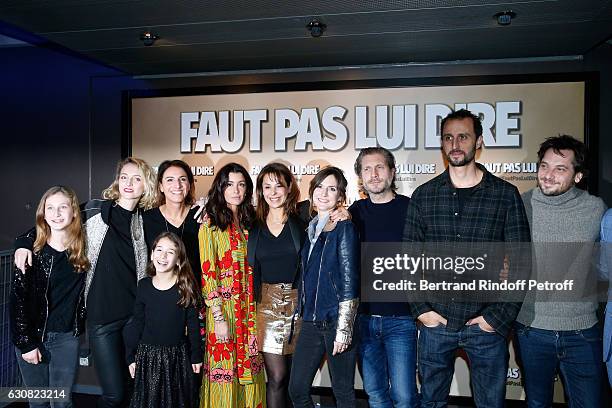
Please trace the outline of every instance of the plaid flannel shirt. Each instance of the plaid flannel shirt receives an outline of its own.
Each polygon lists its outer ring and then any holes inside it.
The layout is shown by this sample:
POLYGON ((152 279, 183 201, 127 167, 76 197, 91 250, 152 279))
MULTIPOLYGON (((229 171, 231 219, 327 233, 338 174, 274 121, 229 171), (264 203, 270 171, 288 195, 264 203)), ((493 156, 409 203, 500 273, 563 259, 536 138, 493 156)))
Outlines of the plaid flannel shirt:
MULTIPOLYGON (((483 173, 483 178, 466 199, 461 214, 459 210, 459 201, 456 190, 451 181, 448 169, 440 175, 417 188, 411 198, 407 212, 407 217, 403 238, 405 242, 508 242, 527 243, 531 241, 528 220, 518 189, 513 185, 489 173, 484 166, 476 163, 478 167, 483 173)), ((436 302, 433 298, 431 302, 410 303, 414 318, 433 309, 448 320, 447 329, 455 331, 460 330, 469 319, 482 315, 485 319, 499 334, 506 336, 521 307, 521 303, 450 302, 436 302)))

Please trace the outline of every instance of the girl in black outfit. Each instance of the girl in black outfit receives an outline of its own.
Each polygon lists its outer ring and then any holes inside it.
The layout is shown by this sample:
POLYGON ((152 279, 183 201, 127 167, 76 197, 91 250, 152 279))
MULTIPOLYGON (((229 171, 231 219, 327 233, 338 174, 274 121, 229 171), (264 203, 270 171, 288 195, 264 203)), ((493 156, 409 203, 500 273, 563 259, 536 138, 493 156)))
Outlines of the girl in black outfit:
MULTIPOLYGON (((46 191, 41 199, 36 212, 36 240, 33 246, 33 263, 25 273, 15 270, 11 301, 12 331, 18 362, 25 386, 46 388, 59 387, 67 389, 68 394, 61 401, 61 406, 71 406, 71 391, 76 375, 79 343, 78 338, 84 327, 84 291, 85 271, 90 267, 85 251, 85 241, 80 217, 78 200, 73 190, 62 186, 55 186, 46 191)), ((32 402, 30 406, 49 406, 47 401, 32 402)))
POLYGON ((199 385, 194 384, 192 373, 199 373, 202 365, 202 356, 197 309, 200 297, 190 265, 187 259, 185 246, 178 236, 169 232, 164 232, 154 241, 150 262, 147 268, 148 278, 139 281, 133 317, 126 327, 127 358, 130 373, 135 380, 134 392, 131 404, 134 408, 151 407, 195 407, 194 391, 199 385))

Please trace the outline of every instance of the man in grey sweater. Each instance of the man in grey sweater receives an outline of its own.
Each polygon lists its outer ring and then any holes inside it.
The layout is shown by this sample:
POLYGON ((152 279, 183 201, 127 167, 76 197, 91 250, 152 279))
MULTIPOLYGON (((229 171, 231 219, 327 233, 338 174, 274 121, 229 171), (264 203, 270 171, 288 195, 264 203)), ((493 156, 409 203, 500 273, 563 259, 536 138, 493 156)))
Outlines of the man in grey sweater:
POLYGON ((596 293, 591 289, 597 274, 592 272, 594 243, 599 240, 601 218, 606 208, 602 200, 575 186, 586 174, 585 164, 586 148, 584 144, 570 136, 564 135, 547 139, 539 148, 538 157, 537 187, 522 195, 531 230, 534 247, 534 276, 539 282, 573 280, 572 291, 532 291, 527 297, 517 318, 516 332, 523 371, 523 381, 529 408, 550 407, 553 399, 554 376, 559 370, 570 406, 599 407, 602 366, 601 356, 602 344, 596 316, 597 304, 596 293))

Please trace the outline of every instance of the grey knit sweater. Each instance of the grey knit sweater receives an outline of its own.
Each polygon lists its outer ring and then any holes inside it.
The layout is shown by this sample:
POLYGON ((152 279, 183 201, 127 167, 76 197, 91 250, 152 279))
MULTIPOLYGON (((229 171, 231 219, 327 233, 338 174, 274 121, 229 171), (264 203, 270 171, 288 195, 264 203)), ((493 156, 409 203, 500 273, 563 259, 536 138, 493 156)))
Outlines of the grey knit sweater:
MULTIPOLYGON (((534 249, 534 260, 538 273, 538 280, 551 277, 560 280, 567 278, 574 279, 576 289, 586 284, 585 280, 592 266, 593 255, 590 246, 577 250, 578 245, 564 243, 595 242, 599 240, 600 222, 606 207, 603 200, 573 186, 569 191, 557 196, 545 196, 538 187, 525 193, 522 197, 530 224, 534 249), (563 252, 564 244, 567 250, 563 252)), ((588 329, 597 323, 596 311, 597 303, 595 296, 583 297, 581 301, 569 300, 570 295, 562 292, 552 294, 548 292, 535 294, 526 298, 517 320, 524 325, 542 329, 562 331, 588 329)))

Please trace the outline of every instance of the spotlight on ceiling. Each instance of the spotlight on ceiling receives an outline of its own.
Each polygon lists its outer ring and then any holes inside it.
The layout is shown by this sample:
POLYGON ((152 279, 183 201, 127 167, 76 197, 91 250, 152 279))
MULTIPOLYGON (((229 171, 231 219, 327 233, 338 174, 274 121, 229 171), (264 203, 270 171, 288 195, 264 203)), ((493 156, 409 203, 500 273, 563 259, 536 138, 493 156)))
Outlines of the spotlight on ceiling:
POLYGON ((321 36, 326 29, 327 25, 323 23, 319 20, 317 18, 313 18, 307 25, 306 27, 310 33, 312 37, 317 38, 321 36))
POLYGON ((146 46, 150 46, 154 44, 157 39, 159 39, 159 36, 155 34, 148 30, 141 34, 140 39, 143 43, 146 46))
POLYGON ((492 17, 496 19, 498 24, 502 26, 506 26, 510 25, 513 19, 516 18, 516 13, 512 11, 504 11, 497 13, 492 17))

